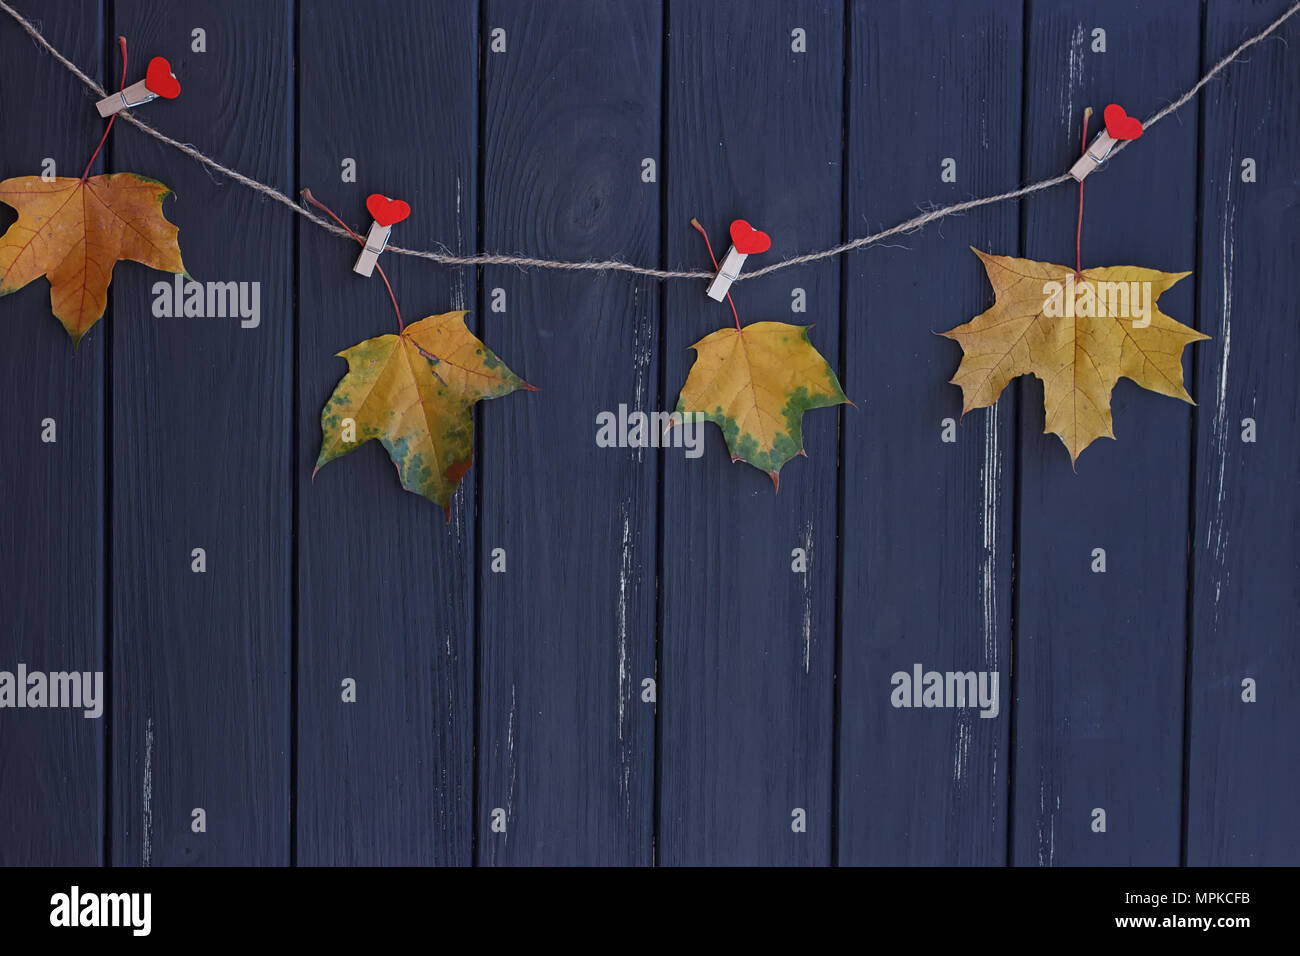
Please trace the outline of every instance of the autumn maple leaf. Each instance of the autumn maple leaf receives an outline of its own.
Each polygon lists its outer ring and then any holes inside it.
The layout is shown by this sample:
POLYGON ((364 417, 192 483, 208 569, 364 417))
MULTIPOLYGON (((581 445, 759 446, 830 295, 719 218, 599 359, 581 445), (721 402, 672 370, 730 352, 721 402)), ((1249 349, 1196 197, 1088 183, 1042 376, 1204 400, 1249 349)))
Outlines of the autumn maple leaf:
POLYGON ((118 260, 131 260, 169 273, 186 273, 177 242, 178 229, 163 216, 161 205, 171 191, 162 183, 131 173, 114 173, 81 179, 62 177, 46 181, 38 176, 15 177, 0 182, 0 200, 18 210, 18 218, 0 239, 0 296, 14 292, 44 273, 50 284, 53 315, 64 325, 75 345, 104 312, 113 269, 118 260))
POLYGON ((965 354, 951 382, 963 388, 964 412, 992 405, 1011 378, 1032 373, 1044 383, 1045 432, 1059 435, 1074 462, 1085 447, 1099 437, 1114 438, 1109 398, 1119 377, 1128 378, 1144 388, 1194 404, 1183 383, 1182 352, 1186 345, 1209 337, 1174 320, 1155 307, 1160 295, 1190 273, 1167 273, 1141 267, 1121 266, 1087 269, 1078 274, 1068 266, 974 252, 981 258, 995 293, 994 305, 967 323, 942 334, 959 342, 965 354))
POLYGON ((697 356, 679 396, 677 411, 684 416, 695 413, 721 427, 733 461, 743 461, 768 473, 779 490, 779 469, 797 454, 803 454, 802 417, 806 410, 848 402, 834 372, 809 341, 808 327, 776 322, 758 322, 739 328, 723 328, 694 344, 697 356))
POLYGON ((501 362, 464 324, 465 310, 431 316, 406 325, 399 334, 386 334, 362 342, 338 354, 350 365, 321 412, 322 444, 315 470, 373 439, 379 439, 395 464, 403 487, 442 505, 449 518, 451 497, 473 462, 473 406, 480 400, 501 397, 521 388, 535 390, 501 362))

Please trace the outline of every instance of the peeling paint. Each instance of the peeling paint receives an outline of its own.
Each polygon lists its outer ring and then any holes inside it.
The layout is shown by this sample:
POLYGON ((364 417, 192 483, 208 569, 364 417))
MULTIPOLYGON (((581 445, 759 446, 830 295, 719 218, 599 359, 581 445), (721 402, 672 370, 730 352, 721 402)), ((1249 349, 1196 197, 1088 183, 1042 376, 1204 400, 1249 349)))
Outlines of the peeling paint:
POLYGON ((1073 96, 1075 89, 1082 87, 1085 58, 1086 32, 1083 24, 1079 23, 1071 36, 1067 68, 1067 81, 1061 85, 1060 100, 1062 107, 1062 120, 1064 128, 1072 133, 1076 126, 1076 119, 1074 115, 1073 96))
MULTIPOLYGON (((999 443, 999 406, 995 404, 988 409, 985 418, 984 455, 980 470, 982 503, 981 514, 982 544, 983 548, 980 587, 980 603, 983 669, 992 672, 999 671, 999 599, 998 559, 999 527, 998 523, 1001 494, 1002 466, 999 443)), ((990 741, 991 753, 990 783, 996 788, 998 778, 998 746, 1001 739, 995 733, 990 741)), ((1006 681, 1002 684, 1009 688, 1012 682, 1006 681)), ((959 747, 964 744, 959 738, 959 747)))
POLYGON ((142 852, 141 865, 145 867, 151 866, 152 852, 152 791, 153 787, 152 768, 152 755, 154 739, 152 717, 146 719, 145 754, 142 788, 142 852))
POLYGON ((627 663, 628 591, 633 572, 633 557, 629 517, 630 501, 620 501, 619 511, 622 525, 622 537, 617 607, 618 684, 616 693, 617 701, 617 736, 619 743, 618 754, 622 792, 625 800, 630 792, 631 765, 625 739, 626 708, 631 690, 627 663))
MULTIPOLYGON (((515 729, 517 713, 517 685, 512 681, 511 688, 511 702, 507 727, 507 762, 509 773, 505 810, 508 823, 514 822, 513 803, 517 773, 517 761, 515 757, 515 729)), ((503 844, 508 843, 511 827, 507 825, 505 833, 501 835, 503 844)))
POLYGON ((958 784, 964 779, 968 766, 968 757, 971 734, 971 717, 968 711, 960 711, 956 714, 957 724, 957 736, 953 759, 953 781, 958 784))
MULTIPOLYGON (((1226 466, 1232 433, 1236 430, 1229 418, 1227 397, 1231 342, 1231 327, 1235 248, 1235 223, 1236 209, 1232 195, 1233 176, 1228 175, 1222 219, 1224 226, 1221 243, 1222 306, 1216 337, 1221 343, 1211 440, 1212 453, 1217 459, 1213 512, 1207 526, 1205 548, 1214 557, 1214 614, 1216 621, 1223 587, 1227 580, 1226 559, 1229 531, 1225 516, 1226 488, 1226 466)), ((1226 168, 1235 168, 1235 156, 1226 168)))
MULTIPOLYGON (((468 310, 468 295, 465 269, 459 269, 454 272, 454 281, 451 296, 453 308, 457 310, 468 310)), ((459 174, 456 178, 456 209, 454 222, 456 231, 456 254, 465 255, 464 238, 464 225, 462 217, 462 181, 459 174)))
MULTIPOLYGON (((648 372, 653 355, 653 345, 654 331, 651 325, 642 320, 640 305, 641 287, 639 283, 633 286, 632 293, 631 313, 634 317, 633 328, 632 353, 634 385, 633 410, 645 412, 648 404, 647 393, 648 372)), ((635 451, 638 464, 644 460, 644 447, 638 446, 635 451)))
POLYGON ((985 420, 984 460, 981 466, 983 559, 981 571, 981 613, 984 669, 991 671, 998 670, 998 583, 997 576, 998 510, 1000 498, 1001 462, 999 451, 999 422, 998 405, 989 408, 985 420))
POLYGON ((803 546, 806 558, 807 568, 803 575, 803 612, 802 629, 804 640, 804 661, 805 674, 810 674, 810 660, 813 612, 812 565, 814 548, 813 537, 813 523, 811 517, 805 524, 803 530, 803 546))

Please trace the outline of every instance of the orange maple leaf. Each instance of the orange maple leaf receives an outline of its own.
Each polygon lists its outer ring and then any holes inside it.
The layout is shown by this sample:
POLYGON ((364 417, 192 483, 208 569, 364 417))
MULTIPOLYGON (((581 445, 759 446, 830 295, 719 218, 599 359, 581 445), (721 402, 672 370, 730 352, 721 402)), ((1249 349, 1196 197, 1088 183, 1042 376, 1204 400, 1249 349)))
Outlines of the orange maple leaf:
POLYGON ((177 241, 178 228, 163 216, 161 205, 171 190, 160 182, 131 173, 114 173, 81 179, 62 177, 47 181, 38 176, 15 177, 0 182, 0 200, 18 211, 19 217, 0 239, 0 296, 16 291, 43 274, 50 282, 52 311, 72 338, 74 347, 105 311, 113 268, 118 260, 131 260, 167 272, 186 274, 177 241))

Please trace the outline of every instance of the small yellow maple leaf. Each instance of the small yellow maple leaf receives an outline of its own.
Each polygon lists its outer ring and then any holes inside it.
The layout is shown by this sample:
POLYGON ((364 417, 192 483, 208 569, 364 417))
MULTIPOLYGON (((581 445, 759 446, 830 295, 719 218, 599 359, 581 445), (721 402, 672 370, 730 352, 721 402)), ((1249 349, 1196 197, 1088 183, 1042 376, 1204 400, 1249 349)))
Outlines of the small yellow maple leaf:
POLYGON ((519 389, 536 390, 506 367, 464 324, 465 310, 431 316, 406 325, 400 334, 386 334, 362 342, 338 354, 350 365, 321 412, 322 444, 315 470, 373 439, 379 439, 396 465, 402 487, 442 505, 449 518, 451 497, 473 462, 473 406, 480 400, 500 397, 519 389))
POLYGON ((806 410, 849 402, 831 368, 808 340, 808 327, 776 322, 756 322, 740 329, 724 327, 694 344, 697 356, 680 393, 676 410, 684 416, 695 412, 721 427, 733 461, 744 461, 768 473, 779 489, 779 469, 797 454, 803 454, 802 417, 806 410))
POLYGON ((1186 345, 1209 337, 1168 317, 1155 306, 1161 294, 1190 273, 1167 273, 1141 267, 1121 266, 1088 269, 1077 275, 1067 266, 988 254, 973 250, 982 260, 995 293, 994 305, 967 323, 942 334, 959 342, 965 354, 951 382, 963 388, 963 412, 992 405, 1012 378, 1031 373, 1044 382, 1045 432, 1059 435, 1074 462, 1085 447, 1099 437, 1114 438, 1109 398, 1119 377, 1128 378, 1144 388, 1194 404, 1183 383, 1182 352, 1186 345))
POLYGON ((114 173, 81 179, 62 177, 47 181, 38 176, 15 177, 0 182, 0 200, 16 209, 20 215, 0 239, 0 296, 14 292, 44 273, 50 283, 52 312, 70 334, 75 348, 82 337, 104 313, 113 269, 118 260, 127 259, 170 273, 186 273, 177 242, 178 228, 164 217, 161 206, 170 189, 161 183, 132 173, 114 173))

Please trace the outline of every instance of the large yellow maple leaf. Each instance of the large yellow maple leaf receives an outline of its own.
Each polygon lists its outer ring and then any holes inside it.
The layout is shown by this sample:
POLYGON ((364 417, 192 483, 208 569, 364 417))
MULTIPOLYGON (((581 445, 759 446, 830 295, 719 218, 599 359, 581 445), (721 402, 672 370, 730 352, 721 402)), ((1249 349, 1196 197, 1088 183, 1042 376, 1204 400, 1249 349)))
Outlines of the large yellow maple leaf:
POLYGON ((965 353, 952 382, 963 389, 963 412, 992 405, 1012 378, 1031 373, 1044 382, 1045 432, 1059 435, 1073 461, 1095 438, 1114 438, 1109 397, 1119 377, 1128 378, 1144 388, 1194 404, 1183 383, 1182 352, 1186 345, 1209 337, 1162 314, 1156 305, 1161 294, 1190 273, 1167 273, 1135 266, 1114 266, 1076 271, 1065 266, 974 251, 982 260, 995 293, 994 305, 967 323, 942 334, 957 341, 965 353))
POLYGON ((808 327, 776 322, 756 322, 739 329, 724 327, 694 344, 697 357, 682 388, 676 410, 684 416, 694 413, 720 426, 734 462, 743 461, 768 473, 779 489, 779 469, 795 455, 803 454, 802 417, 806 410, 849 402, 834 372, 809 341, 808 327))
POLYGON ((44 273, 50 284, 53 315, 64 325, 75 345, 104 312, 113 269, 117 261, 126 258, 169 273, 186 273, 177 242, 178 228, 164 217, 161 206, 170 189, 161 183, 132 173, 114 173, 81 179, 62 177, 46 181, 38 176, 15 177, 0 182, 0 200, 18 210, 18 218, 0 238, 0 296, 14 292, 44 273))
POLYGON ((455 311, 411 322, 398 334, 386 334, 362 342, 338 354, 350 365, 321 412, 322 444, 315 470, 375 438, 382 443, 397 468, 402 487, 442 505, 449 518, 451 497, 473 462, 473 406, 480 400, 500 397, 519 389, 536 390, 503 364, 464 324, 465 311, 455 311))

